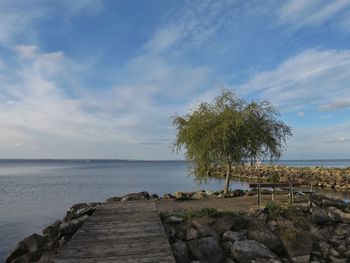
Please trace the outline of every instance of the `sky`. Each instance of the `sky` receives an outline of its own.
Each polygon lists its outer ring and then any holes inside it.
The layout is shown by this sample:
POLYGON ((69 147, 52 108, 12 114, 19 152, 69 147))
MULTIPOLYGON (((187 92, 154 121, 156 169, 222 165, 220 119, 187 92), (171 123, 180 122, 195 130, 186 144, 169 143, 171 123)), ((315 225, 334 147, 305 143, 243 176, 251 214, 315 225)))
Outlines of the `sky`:
POLYGON ((230 89, 247 100, 269 100, 281 113, 280 119, 293 128, 293 137, 289 139, 283 159, 299 159, 350 158, 350 0, 264 0, 221 0, 146 0, 75 0, 0 0, 0 158, 101 158, 157 160, 183 159, 183 155, 174 153, 171 146, 175 139, 175 131, 172 125, 172 116, 185 114, 190 108, 202 101, 211 102, 222 88, 230 89))

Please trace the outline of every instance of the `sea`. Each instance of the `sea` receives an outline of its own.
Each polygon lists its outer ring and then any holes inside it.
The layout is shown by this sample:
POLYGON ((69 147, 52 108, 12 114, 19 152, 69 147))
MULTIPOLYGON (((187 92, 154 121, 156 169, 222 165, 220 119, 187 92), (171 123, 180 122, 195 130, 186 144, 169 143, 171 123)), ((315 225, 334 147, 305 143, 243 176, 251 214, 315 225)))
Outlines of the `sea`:
MULTIPOLYGON (((177 191, 192 191, 200 189, 218 190, 223 188, 223 179, 211 179, 205 183, 199 184, 189 174, 187 163, 183 161, 143 161, 121 160, 0 160, 0 262, 3 262, 10 251, 21 239, 35 232, 40 233, 42 229, 57 219, 61 219, 73 204, 83 202, 100 202, 109 197, 122 195, 133 192, 146 191, 160 195, 177 191)), ((350 167, 350 160, 280 160, 277 164, 293 166, 350 167)), ((346 192, 336 192, 329 190, 325 194, 343 199, 346 201, 350 201, 350 194, 346 192)), ((248 182, 233 180, 231 184, 231 189, 249 189, 248 182)))

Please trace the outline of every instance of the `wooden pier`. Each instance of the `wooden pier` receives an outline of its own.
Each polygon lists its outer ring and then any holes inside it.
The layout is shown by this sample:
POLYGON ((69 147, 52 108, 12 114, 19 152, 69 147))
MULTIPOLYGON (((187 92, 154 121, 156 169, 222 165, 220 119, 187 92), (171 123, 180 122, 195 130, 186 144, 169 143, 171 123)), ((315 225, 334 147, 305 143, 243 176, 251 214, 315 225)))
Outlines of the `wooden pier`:
POLYGON ((100 205, 95 212, 89 219, 67 243, 58 252, 52 262, 59 263, 99 263, 103 262, 107 263, 114 262, 141 262, 145 263, 152 262, 158 263, 159 262, 176 263, 173 254, 158 214, 156 205, 154 201, 127 201, 100 205))

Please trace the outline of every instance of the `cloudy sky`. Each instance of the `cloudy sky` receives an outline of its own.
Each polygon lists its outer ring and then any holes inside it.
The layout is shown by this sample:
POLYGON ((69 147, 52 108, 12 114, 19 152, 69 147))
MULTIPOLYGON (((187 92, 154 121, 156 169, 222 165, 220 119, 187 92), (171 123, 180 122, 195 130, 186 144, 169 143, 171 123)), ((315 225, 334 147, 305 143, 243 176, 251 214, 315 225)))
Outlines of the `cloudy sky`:
POLYGON ((171 115, 185 113, 190 106, 204 100, 211 101, 223 86, 232 89, 239 95, 247 99, 268 99, 281 111, 281 118, 293 128, 294 136, 288 143, 284 159, 350 158, 350 1, 346 0, 273 0, 257 1, 233 0, 211 1, 149 0, 145 1, 89 0, 0 0, 0 158, 110 158, 133 159, 181 159, 181 155, 173 153, 170 146, 174 139, 171 115))

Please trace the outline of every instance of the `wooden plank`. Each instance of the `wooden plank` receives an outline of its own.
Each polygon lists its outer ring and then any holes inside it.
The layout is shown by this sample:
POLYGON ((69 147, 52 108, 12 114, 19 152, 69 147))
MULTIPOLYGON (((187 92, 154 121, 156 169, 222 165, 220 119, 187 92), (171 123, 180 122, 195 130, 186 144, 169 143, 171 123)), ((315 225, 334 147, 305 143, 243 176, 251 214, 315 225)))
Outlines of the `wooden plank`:
MULTIPOLYGON (((288 183, 260 183, 260 187, 272 188, 273 187, 288 187, 291 185, 288 183)), ((259 184, 257 183, 250 183, 249 186, 251 188, 255 188, 259 187, 259 184)), ((305 185, 307 184, 297 183, 293 183, 293 186, 300 186, 305 185)))
POLYGON ((113 262, 142 262, 146 263, 151 262, 166 262, 175 263, 171 248, 159 217, 156 206, 154 201, 129 201, 101 205, 89 219, 67 243, 64 247, 60 248, 52 262, 59 263, 73 263, 80 262, 87 263, 104 262, 108 263, 113 262))

